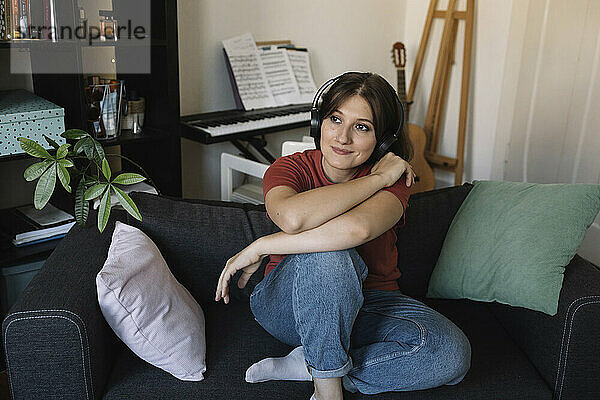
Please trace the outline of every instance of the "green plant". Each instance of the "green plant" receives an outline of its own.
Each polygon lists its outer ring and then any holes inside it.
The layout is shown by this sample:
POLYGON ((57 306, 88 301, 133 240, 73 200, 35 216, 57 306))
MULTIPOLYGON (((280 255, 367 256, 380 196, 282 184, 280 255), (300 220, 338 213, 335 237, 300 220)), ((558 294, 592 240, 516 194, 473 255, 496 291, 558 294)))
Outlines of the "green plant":
POLYGON ((78 140, 70 151, 71 144, 58 145, 54 140, 44 135, 45 140, 57 151, 52 155, 38 143, 30 139, 22 137, 18 138, 21 148, 28 154, 42 160, 29 166, 24 172, 24 177, 28 182, 39 178, 34 195, 34 205, 36 209, 41 209, 47 204, 55 189, 57 176, 66 191, 72 194, 71 182, 78 182, 75 191, 75 219, 82 227, 86 223, 89 211, 89 201, 101 197, 98 213, 98 221, 97 225, 100 232, 104 230, 109 218, 111 207, 111 191, 115 195, 122 207, 130 214, 138 220, 142 218, 136 205, 128 195, 114 184, 130 185, 146 180, 146 177, 136 173, 122 173, 113 178, 106 156, 116 156, 124 159, 139 167, 136 163, 123 156, 115 154, 106 154, 100 143, 85 131, 77 129, 66 130, 60 135, 66 139, 78 140), (85 160, 79 169, 74 162, 79 159, 85 160))

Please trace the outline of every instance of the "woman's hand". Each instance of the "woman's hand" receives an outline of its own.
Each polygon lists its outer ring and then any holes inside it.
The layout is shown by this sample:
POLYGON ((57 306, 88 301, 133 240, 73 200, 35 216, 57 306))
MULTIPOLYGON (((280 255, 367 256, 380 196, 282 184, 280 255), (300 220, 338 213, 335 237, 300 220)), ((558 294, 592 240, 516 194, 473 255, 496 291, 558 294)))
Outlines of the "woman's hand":
POLYGON ((392 185, 406 172, 406 185, 411 186, 414 181, 415 174, 410 164, 398 156, 391 152, 388 152, 378 161, 374 165, 371 170, 370 174, 382 176, 384 183, 384 187, 388 187, 392 185))
POLYGON ((227 261, 218 281, 215 300, 218 302, 222 297, 227 305, 229 301, 229 292, 228 287, 231 277, 239 270, 244 270, 238 281, 238 288, 244 288, 251 276, 259 267, 262 260, 268 254, 261 254, 256 240, 253 243, 232 257, 227 261))

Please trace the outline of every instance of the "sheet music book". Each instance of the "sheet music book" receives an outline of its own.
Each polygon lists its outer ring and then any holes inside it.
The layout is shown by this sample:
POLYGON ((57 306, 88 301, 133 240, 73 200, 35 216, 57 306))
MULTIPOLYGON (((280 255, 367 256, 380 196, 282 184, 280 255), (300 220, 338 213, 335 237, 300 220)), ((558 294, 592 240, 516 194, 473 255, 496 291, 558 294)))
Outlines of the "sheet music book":
POLYGON ((269 87, 263 65, 257 48, 251 34, 248 33, 243 35, 229 39, 223 41, 223 46, 226 53, 233 76, 236 88, 244 108, 247 110, 266 107, 275 107, 277 105, 269 87))
POLYGON ((309 103, 316 91, 316 86, 312 77, 308 52, 274 48, 258 49, 250 32, 223 41, 225 56, 237 106, 246 110, 287 105, 309 103))
POLYGON ((271 50, 260 50, 260 55, 269 87, 277 105, 280 106, 292 104, 296 104, 300 98, 300 91, 289 59, 287 55, 287 50, 283 49, 275 49, 271 50))
POLYGON ((300 103, 311 103, 317 89, 312 74, 308 52, 288 50, 287 53, 295 77, 299 88, 300 103))

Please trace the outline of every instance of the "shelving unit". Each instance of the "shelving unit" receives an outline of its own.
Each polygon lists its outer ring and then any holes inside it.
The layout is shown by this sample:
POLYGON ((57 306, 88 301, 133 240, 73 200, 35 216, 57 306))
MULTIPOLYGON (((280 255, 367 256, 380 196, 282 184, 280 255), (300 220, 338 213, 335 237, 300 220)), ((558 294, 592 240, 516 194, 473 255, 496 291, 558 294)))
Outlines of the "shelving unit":
MULTIPOLYGON (((87 129, 87 122, 84 92, 87 81, 84 71, 84 52, 96 49, 114 48, 115 62, 115 79, 124 80, 128 91, 135 90, 137 95, 145 98, 145 116, 142 134, 134 134, 123 129, 120 136, 101 141, 104 147, 120 146, 120 153, 143 167, 162 194, 181 197, 181 161, 179 119, 180 112, 179 97, 177 2, 172 0, 112 0, 112 9, 116 20, 120 23, 142 11, 147 13, 147 5, 150 4, 151 27, 150 32, 150 73, 125 73, 120 66, 133 62, 143 49, 140 45, 120 40, 116 41, 93 42, 92 46, 81 40, 60 40, 56 42, 33 40, 15 40, 11 42, 0 42, 0 49, 14 48, 29 52, 32 69, 33 86, 35 94, 64 108, 66 129, 87 129), (59 66, 70 67, 73 73, 40 73, 35 66, 45 65, 58 51, 60 55, 59 66)), ((4 242, 0 242, 0 250, 4 253, 0 260, 0 266, 13 264, 22 259, 42 254, 49 254, 57 244, 51 242, 26 248, 16 249, 4 242)), ((56 2, 60 22, 76 27, 79 4, 78 0, 56 2)), ((59 187, 50 201, 54 204, 72 213, 73 198, 59 187)), ((25 153, 0 157, 0 163, 29 158, 25 153)), ((121 169, 132 172, 140 172, 136 166, 124 160, 121 169)), ((104 9, 107 2, 98 2, 104 9)), ((88 19, 98 18, 88 14, 88 19)), ((89 0, 85 4, 94 2, 89 0)))

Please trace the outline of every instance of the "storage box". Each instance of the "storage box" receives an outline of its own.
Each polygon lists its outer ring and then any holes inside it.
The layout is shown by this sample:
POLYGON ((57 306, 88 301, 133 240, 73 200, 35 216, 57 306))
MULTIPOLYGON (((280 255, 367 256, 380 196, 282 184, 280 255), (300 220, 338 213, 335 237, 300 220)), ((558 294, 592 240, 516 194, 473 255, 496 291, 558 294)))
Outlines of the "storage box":
POLYGON ((56 141, 59 145, 66 143, 65 139, 59 136, 65 131, 64 116, 64 109, 28 91, 20 89, 18 90, 0 91, 0 156, 23 153, 17 138, 25 137, 35 141, 47 149, 52 148, 43 137, 44 134, 56 141))
POLYGON ((25 264, 0 268, 0 305, 2 315, 6 315, 8 311, 16 301, 20 295, 45 262, 45 258, 44 260, 33 261, 25 264))

